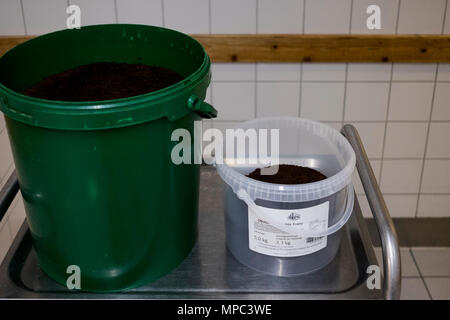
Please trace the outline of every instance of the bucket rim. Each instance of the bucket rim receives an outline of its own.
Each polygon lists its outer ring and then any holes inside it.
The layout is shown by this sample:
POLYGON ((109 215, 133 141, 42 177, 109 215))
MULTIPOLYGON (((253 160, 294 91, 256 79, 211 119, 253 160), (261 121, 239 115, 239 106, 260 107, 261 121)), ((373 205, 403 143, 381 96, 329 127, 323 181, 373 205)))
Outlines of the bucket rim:
POLYGON ((341 143, 349 154, 349 158, 344 167, 338 172, 322 180, 314 182, 302 184, 278 184, 261 181, 250 178, 225 163, 216 163, 217 170, 222 179, 226 183, 230 186, 235 193, 238 193, 239 189, 245 189, 252 199, 261 199, 274 201, 291 202, 297 202, 317 200, 331 195, 343 189, 350 184, 356 163, 356 157, 353 149, 345 137, 335 129, 327 125, 317 121, 305 118, 295 117, 261 117, 238 123, 232 129, 240 128, 244 125, 248 127, 255 123, 260 123, 263 121, 287 121, 298 124, 310 125, 333 134, 336 139, 341 143))
MULTIPOLYGON (((209 83, 211 78, 210 67, 211 63, 208 54, 199 41, 184 33, 171 29, 157 26, 136 24, 99 24, 95 25, 85 26, 80 29, 65 29, 44 34, 28 40, 14 47, 0 57, 0 62, 20 50, 27 49, 27 47, 39 45, 39 42, 52 40, 52 38, 59 39, 64 36, 78 32, 97 31, 103 29, 112 29, 131 30, 144 29, 178 35, 187 39, 201 50, 203 57, 197 68, 181 81, 159 90, 134 96, 116 99, 91 101, 68 101, 50 100, 27 96, 0 83, 0 110, 13 119, 32 125, 58 129, 105 129, 142 123, 166 116, 171 121, 181 118, 192 111, 185 104, 173 110, 167 107, 154 110, 144 119, 135 119, 131 122, 126 119, 118 119, 113 123, 97 123, 102 121, 86 121, 82 124, 74 126, 72 122, 66 126, 61 123, 61 117, 65 116, 98 117, 98 115, 113 115, 114 118, 118 118, 118 114, 124 113, 128 116, 131 112, 159 104, 193 91, 195 87, 205 82, 209 83), (47 121, 42 118, 53 116, 59 117, 54 121, 47 121), (11 104, 15 108, 10 108, 11 104)), ((195 98, 205 99, 197 96, 195 98)))

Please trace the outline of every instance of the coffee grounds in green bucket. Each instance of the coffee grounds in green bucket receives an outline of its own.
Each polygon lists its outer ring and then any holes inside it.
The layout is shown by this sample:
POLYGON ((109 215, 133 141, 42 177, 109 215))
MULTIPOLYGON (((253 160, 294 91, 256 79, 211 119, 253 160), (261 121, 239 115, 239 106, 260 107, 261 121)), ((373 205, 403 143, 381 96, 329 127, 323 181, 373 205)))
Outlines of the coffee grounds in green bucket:
POLYGON ((159 90, 183 80, 183 77, 176 72, 163 67, 154 66, 150 66, 143 64, 134 64, 107 62, 99 62, 81 66, 48 76, 24 91, 24 95, 42 99, 62 101, 94 101, 107 100, 131 97, 159 90))

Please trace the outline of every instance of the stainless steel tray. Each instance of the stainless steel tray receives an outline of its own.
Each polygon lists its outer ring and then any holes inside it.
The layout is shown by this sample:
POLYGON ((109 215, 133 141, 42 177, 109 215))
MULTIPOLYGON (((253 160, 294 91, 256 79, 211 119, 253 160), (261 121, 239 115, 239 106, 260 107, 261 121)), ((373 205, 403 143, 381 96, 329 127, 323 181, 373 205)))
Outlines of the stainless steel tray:
MULTIPOLYGON (((366 272, 368 265, 378 265, 372 244, 358 203, 356 201, 352 216, 344 228, 343 237, 337 256, 329 265, 319 270, 301 276, 284 278, 271 276, 252 270, 236 261, 226 248, 225 241, 223 204, 223 184, 213 167, 202 167, 200 189, 199 238, 197 244, 186 260, 168 275, 146 286, 120 292, 103 294, 71 291, 48 278, 39 268, 26 221, 24 222, 0 268, 0 298, 119 298, 123 299, 130 298, 146 299, 169 298, 280 299, 367 299, 398 298, 400 284, 399 279, 395 277, 400 270, 395 233, 389 224, 380 227, 381 232, 388 240, 392 256, 385 252, 386 261, 384 274, 387 276, 381 289, 368 289, 366 282, 369 275, 366 272), (393 234, 393 239, 388 237, 393 234)), ((0 194, 0 210, 18 190, 16 177, 12 176, 0 194)), ((363 181, 367 186, 379 191, 375 181, 363 181)), ((387 210, 380 212, 390 220, 387 210)), ((349 133, 355 133, 354 128, 349 126, 349 133)), ((368 202, 379 203, 376 197, 368 202)), ((357 156, 361 156, 360 152, 354 146, 357 156)), ((347 136, 352 144, 351 136, 347 136)), ((360 158, 359 164, 365 159, 360 158)), ((368 172, 371 167, 365 167, 368 172)), ((364 169, 359 166, 358 170, 364 169)))

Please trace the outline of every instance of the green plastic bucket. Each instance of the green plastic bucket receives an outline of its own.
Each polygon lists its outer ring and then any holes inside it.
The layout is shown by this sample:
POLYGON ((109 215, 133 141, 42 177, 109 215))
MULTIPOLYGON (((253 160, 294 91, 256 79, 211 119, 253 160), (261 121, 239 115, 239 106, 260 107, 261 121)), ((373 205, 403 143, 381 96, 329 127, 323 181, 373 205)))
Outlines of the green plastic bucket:
POLYGON ((171 150, 179 141, 171 141, 171 133, 178 128, 187 129, 194 138, 194 121, 217 116, 216 110, 203 101, 210 81, 210 60, 202 46, 189 36, 175 31, 157 27, 138 25, 96 25, 74 30, 59 31, 41 36, 19 45, 0 58, 0 108, 4 114, 28 221, 40 266, 51 278, 64 285, 73 274, 69 266, 79 266, 82 291, 111 291, 140 286, 163 276, 174 268, 189 254, 196 240, 199 182, 199 165, 193 164, 174 165, 171 160, 171 150), (22 95, 23 90, 49 75, 81 65, 103 61, 137 63, 161 66, 174 70, 184 76, 184 80, 164 89, 135 97, 97 102, 66 102, 43 100, 22 95))

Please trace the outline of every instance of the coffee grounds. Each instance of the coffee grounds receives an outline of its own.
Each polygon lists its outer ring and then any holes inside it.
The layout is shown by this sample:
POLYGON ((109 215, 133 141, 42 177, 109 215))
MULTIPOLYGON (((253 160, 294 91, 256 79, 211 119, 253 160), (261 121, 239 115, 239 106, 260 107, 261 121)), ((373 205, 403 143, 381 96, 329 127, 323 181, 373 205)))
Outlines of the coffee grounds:
POLYGON ((84 65, 52 75, 47 77, 25 90, 23 94, 28 96, 50 100, 67 101, 95 101, 117 99, 139 95, 162 89, 183 80, 183 77, 174 71, 166 68, 141 64, 133 64, 106 62, 101 62, 84 65))
POLYGON ((261 175, 261 169, 256 169, 246 176, 253 179, 261 181, 270 183, 283 184, 302 184, 314 182, 322 180, 328 178, 320 172, 314 169, 302 166, 281 164, 279 168, 277 173, 273 175, 261 175))

